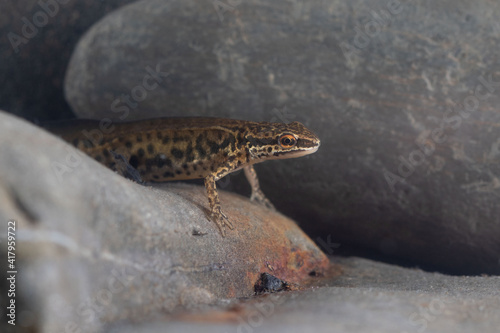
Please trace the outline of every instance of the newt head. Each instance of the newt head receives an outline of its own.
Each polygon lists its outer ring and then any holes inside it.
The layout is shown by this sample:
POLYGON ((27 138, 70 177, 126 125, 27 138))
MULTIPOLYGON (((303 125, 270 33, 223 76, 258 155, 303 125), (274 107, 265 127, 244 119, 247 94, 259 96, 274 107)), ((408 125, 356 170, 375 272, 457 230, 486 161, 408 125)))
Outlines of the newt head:
POLYGON ((295 158, 311 154, 317 151, 320 145, 320 139, 312 132, 299 122, 296 121, 289 124, 277 123, 259 123, 248 132, 245 137, 246 141, 246 146, 250 154, 253 163, 273 159, 282 159, 295 158))

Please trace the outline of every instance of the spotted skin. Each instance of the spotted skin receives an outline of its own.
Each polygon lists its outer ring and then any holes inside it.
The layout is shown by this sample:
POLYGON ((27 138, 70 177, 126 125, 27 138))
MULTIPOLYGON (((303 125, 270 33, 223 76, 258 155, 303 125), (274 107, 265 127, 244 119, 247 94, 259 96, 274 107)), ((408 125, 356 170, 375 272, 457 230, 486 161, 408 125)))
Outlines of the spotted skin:
POLYGON ((270 208, 274 208, 261 190, 253 164, 268 160, 300 157, 315 152, 321 143, 318 137, 299 122, 293 122, 289 124, 247 121, 217 118, 162 118, 123 123, 113 123, 103 129, 98 121, 86 120, 77 120, 62 122, 47 127, 60 136, 101 163, 121 174, 140 182, 161 182, 192 179, 204 179, 210 207, 210 217, 216 224, 224 237, 226 227, 233 229, 232 224, 222 211, 216 187, 216 181, 232 172, 243 169, 252 189, 251 200, 270 208))

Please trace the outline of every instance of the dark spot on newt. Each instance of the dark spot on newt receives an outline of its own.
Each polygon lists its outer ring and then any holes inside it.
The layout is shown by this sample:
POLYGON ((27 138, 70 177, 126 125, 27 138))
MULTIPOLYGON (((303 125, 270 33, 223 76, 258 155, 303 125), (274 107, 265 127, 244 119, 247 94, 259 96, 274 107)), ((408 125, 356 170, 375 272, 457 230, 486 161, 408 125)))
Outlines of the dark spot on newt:
POLYGON ((83 140, 84 147, 86 148, 90 148, 94 147, 93 143, 89 140, 83 140))
POLYGON ((129 160, 129 164, 135 169, 137 169, 139 161, 138 162, 138 157, 136 155, 132 155, 129 160))
POLYGON ((194 159, 195 158, 193 153, 193 149, 191 144, 190 142, 186 150, 186 162, 192 162, 194 159))
POLYGON ((173 148, 171 151, 171 153, 174 157, 178 159, 182 159, 184 154, 182 151, 176 148, 173 148))
POLYGON ((220 147, 215 141, 207 140, 207 143, 210 148, 210 150, 211 154, 215 154, 219 151, 220 147))

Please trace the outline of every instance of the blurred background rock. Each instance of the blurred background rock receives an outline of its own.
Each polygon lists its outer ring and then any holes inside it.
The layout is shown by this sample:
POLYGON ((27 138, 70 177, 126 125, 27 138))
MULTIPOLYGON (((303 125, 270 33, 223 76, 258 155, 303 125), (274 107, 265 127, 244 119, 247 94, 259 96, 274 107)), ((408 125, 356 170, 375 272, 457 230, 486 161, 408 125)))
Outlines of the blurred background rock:
POLYGON ((72 52, 80 37, 91 25, 111 11, 134 1, 130 0, 117 1, 68 0, 52 1, 26 0, 15 1, 8 0, 0 2, 0 30, 1 34, 0 65, 0 108, 33 121, 73 118, 74 115, 65 100, 63 92, 64 75, 72 52))

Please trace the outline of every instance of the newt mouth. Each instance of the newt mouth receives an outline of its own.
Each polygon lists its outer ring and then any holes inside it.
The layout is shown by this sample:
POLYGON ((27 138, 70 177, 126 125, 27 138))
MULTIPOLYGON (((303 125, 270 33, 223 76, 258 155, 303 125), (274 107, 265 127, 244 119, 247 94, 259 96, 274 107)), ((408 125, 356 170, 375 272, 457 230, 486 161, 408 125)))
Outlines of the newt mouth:
POLYGON ((319 144, 313 147, 301 149, 298 149, 294 151, 290 151, 276 152, 271 156, 271 159, 281 159, 296 158, 311 154, 315 152, 319 149, 319 144))

